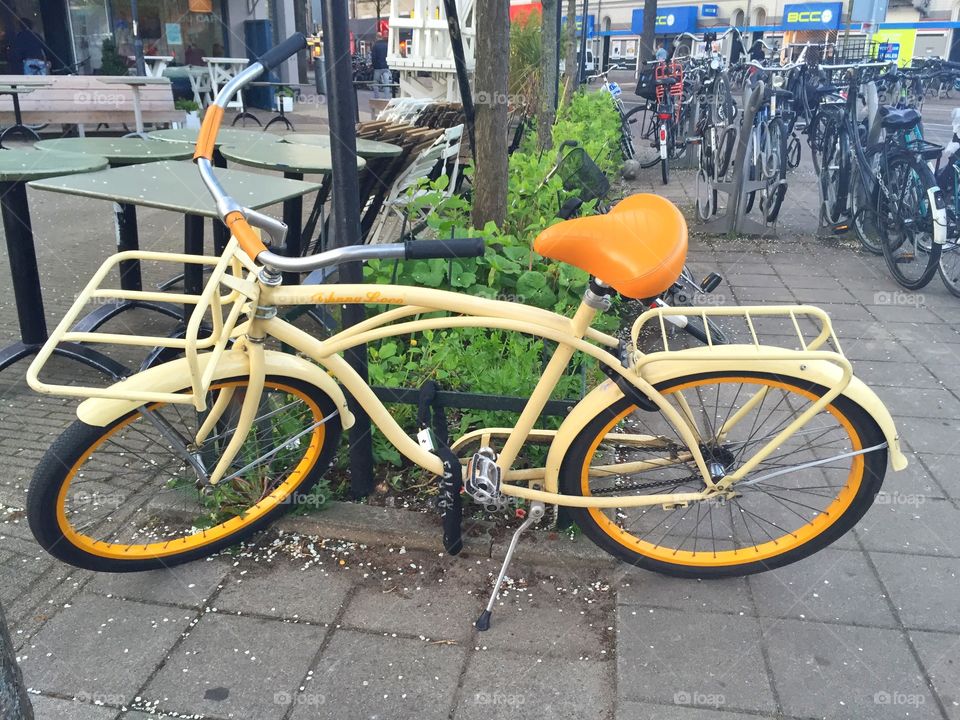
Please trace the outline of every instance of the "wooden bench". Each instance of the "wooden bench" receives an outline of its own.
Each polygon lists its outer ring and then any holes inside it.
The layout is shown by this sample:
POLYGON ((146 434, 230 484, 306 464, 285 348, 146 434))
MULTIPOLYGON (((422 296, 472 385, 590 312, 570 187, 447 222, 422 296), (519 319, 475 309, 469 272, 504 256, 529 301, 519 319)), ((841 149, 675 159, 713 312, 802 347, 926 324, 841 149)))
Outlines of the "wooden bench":
MULTIPOLYGON (((53 75, 45 78, 53 83, 20 97, 23 122, 28 125, 52 124, 77 125, 82 136, 86 125, 95 127, 101 124, 121 125, 125 123, 132 128, 134 123, 133 88, 122 84, 104 84, 99 76, 60 76, 53 75)), ((167 123, 183 120, 184 113, 175 109, 171 84, 145 85, 140 90, 143 119, 145 123, 167 123)), ((0 96, 0 125, 8 126, 14 123, 13 103, 9 96, 0 96)), ((23 80, 23 76, 11 75, 0 75, 0 85, 11 85, 23 80)))

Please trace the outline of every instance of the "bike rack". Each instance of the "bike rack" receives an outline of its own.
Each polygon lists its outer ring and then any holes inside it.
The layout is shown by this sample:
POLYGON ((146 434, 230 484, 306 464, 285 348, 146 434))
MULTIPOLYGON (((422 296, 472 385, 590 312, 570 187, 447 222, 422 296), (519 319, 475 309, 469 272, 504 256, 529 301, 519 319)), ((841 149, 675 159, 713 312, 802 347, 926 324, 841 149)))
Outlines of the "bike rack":
POLYGON ((748 193, 758 192, 767 185, 767 180, 761 178, 750 180, 745 172, 745 161, 749 146, 750 134, 755 116, 761 105, 765 90, 765 83, 760 81, 751 89, 744 90, 744 111, 738 115, 740 123, 734 140, 736 149, 733 161, 733 174, 731 180, 720 180, 710 184, 709 191, 715 190, 726 195, 727 201, 724 211, 702 224, 699 228, 710 234, 725 235, 731 237, 738 235, 776 236, 775 223, 760 222, 747 216, 746 205, 748 193))

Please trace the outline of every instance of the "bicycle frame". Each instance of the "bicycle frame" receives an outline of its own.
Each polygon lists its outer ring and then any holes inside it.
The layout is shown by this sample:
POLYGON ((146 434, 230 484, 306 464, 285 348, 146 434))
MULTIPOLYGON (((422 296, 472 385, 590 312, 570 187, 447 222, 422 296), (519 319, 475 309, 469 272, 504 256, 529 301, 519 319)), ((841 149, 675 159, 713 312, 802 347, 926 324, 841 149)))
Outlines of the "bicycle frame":
MULTIPOLYGON (((273 286, 255 281, 254 298, 245 306, 249 319, 226 331, 236 338, 234 348, 212 362, 209 353, 192 369, 186 359, 169 362, 136 375, 101 392, 75 386, 70 394, 38 381, 39 370, 55 343, 71 340, 69 313, 28 372, 28 381, 36 391, 90 397, 77 410, 83 422, 102 425, 145 404, 140 393, 171 393, 184 386, 184 376, 197 372, 209 381, 247 373, 250 379, 235 437, 239 447, 228 447, 209 480, 214 485, 222 476, 249 430, 265 378, 272 370, 305 378, 327 391, 342 411, 345 428, 353 424, 338 382, 350 393, 386 437, 410 461, 435 474, 442 474, 442 460, 408 436, 373 392, 342 356, 346 350, 383 339, 433 329, 479 327, 517 332, 553 341, 558 345, 514 427, 476 430, 459 441, 486 435, 506 438, 498 459, 505 495, 557 505, 602 508, 684 504, 728 494, 745 476, 840 394, 850 397, 873 416, 885 434, 894 468, 906 466, 891 417, 877 396, 853 376, 850 364, 842 354, 822 348, 835 337, 825 312, 808 306, 703 308, 693 311, 706 321, 707 315, 740 316, 750 326, 754 344, 711 346, 673 352, 667 345, 666 322, 670 315, 690 314, 690 309, 662 308, 646 311, 633 326, 634 344, 641 326, 654 320, 660 323, 665 350, 647 354, 632 351, 626 364, 610 350, 621 347, 619 339, 589 327, 598 310, 584 301, 572 319, 535 307, 427 288, 377 284, 273 286), (713 481, 699 447, 700 433, 681 397, 675 407, 654 386, 672 378, 700 372, 747 369, 817 383, 829 390, 731 475, 713 481), (674 458, 624 464, 619 471, 693 462, 705 482, 703 491, 622 497, 569 496, 558 493, 560 463, 577 434, 596 414, 627 394, 641 406, 660 411, 689 450, 674 458), (609 377, 583 398, 556 431, 533 428, 575 351, 598 360, 609 377), (397 306, 322 341, 276 316, 276 309, 283 306, 366 303, 397 306), (788 315, 799 333, 802 351, 760 345, 751 317, 788 315), (530 438, 551 440, 545 467, 518 470, 512 467, 522 445, 530 438), (317 362, 321 368, 295 356, 263 349, 264 338, 271 336, 317 362), (797 316, 811 318, 822 330, 811 342, 803 339, 797 316), (415 317, 438 312, 455 313, 454 317, 415 317)), ((667 442, 662 436, 616 434, 618 444, 650 447, 667 442)), ((761 389, 720 430, 726 435, 766 393, 761 389)), ((214 426, 227 403, 216 402, 210 409, 201 431, 214 426)), ((197 405, 197 399, 189 392, 169 401, 197 405)), ((88 285, 78 300, 80 308, 95 294, 88 285)), ((135 291, 109 290, 111 296, 135 291)), ((227 255, 237 248, 232 240, 227 255)))

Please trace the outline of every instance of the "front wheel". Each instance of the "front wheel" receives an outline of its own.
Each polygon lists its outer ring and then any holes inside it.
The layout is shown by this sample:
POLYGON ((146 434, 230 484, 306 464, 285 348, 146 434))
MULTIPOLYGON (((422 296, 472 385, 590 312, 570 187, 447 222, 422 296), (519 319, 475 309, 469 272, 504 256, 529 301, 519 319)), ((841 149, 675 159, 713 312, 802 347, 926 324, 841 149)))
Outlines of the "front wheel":
MULTIPOLYGON (((883 434, 869 413, 842 395, 813 416, 735 487, 736 495, 728 499, 607 508, 568 508, 572 520, 598 546, 621 560, 654 571, 682 577, 713 578, 744 575, 784 566, 819 551, 849 531, 871 506, 886 471, 887 451, 883 434)), ((654 494, 700 492, 705 484, 674 426, 660 412, 641 409, 627 397, 612 402, 581 429, 562 461, 559 480, 561 493, 581 497, 628 498, 654 494)), ((756 372, 726 372, 696 374, 670 379, 656 387, 678 413, 695 427, 706 462, 715 468, 716 477, 733 472, 828 391, 824 387, 795 378, 756 372)))
POLYGON ((215 466, 234 433, 249 380, 243 377, 215 381, 209 390, 207 412, 198 414, 191 405, 155 403, 117 418, 101 427, 77 421, 52 444, 37 469, 29 489, 27 510, 30 528, 41 546, 58 559, 75 566, 96 571, 121 572, 157 569, 204 557, 244 539, 296 505, 321 503, 323 499, 310 491, 334 459, 342 427, 334 402, 319 387, 290 377, 268 376, 251 429, 224 478, 215 486, 204 481, 204 474, 215 466), (210 413, 212 426, 200 446, 193 442, 210 413))

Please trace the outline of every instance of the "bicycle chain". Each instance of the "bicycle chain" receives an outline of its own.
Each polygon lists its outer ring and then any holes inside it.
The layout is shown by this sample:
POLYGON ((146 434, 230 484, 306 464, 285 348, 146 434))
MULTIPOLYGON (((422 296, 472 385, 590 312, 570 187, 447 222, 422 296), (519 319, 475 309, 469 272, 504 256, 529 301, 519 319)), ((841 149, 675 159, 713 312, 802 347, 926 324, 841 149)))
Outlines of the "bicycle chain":
POLYGON ((594 496, 598 495, 611 494, 617 492, 635 490, 642 490, 657 487, 675 486, 685 484, 686 481, 700 479, 698 475, 692 475, 687 478, 680 480, 675 479, 656 481, 640 482, 636 482, 605 489, 599 489, 595 490, 591 489, 590 494, 594 496))

